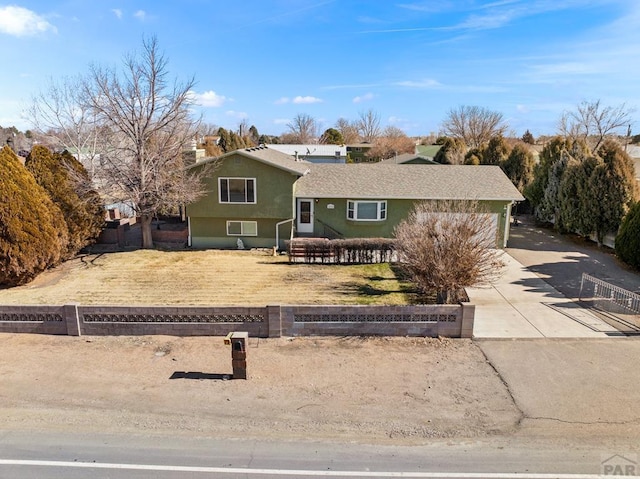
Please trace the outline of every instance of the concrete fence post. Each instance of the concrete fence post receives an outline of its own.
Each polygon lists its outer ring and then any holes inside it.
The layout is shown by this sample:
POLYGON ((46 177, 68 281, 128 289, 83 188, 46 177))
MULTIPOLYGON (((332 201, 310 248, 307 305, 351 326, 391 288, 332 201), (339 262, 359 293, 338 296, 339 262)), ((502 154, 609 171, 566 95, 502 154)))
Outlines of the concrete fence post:
POLYGON ((461 329, 460 338, 473 338, 473 332, 475 312, 475 305, 467 302, 462 302, 464 303, 460 303, 462 308, 462 314, 461 329))
POLYGON ((276 338, 281 337, 282 333, 281 316, 281 308, 279 305, 275 306, 266 306, 267 314, 267 320, 268 332, 267 336, 276 338))
POLYGON ((74 336, 81 336, 82 334, 79 314, 78 313, 78 304, 74 304, 70 305, 63 305, 63 314, 65 319, 66 325, 67 335, 74 336))

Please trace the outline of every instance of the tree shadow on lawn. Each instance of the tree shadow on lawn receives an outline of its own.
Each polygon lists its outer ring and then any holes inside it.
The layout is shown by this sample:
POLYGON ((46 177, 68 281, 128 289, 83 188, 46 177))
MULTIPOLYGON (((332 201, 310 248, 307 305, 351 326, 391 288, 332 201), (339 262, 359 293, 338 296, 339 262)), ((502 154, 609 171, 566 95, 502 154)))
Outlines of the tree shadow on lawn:
POLYGON ((343 294, 350 295, 356 294, 359 298, 375 298, 394 294, 403 295, 407 304, 411 305, 424 304, 435 304, 435 294, 426 295, 416 288, 409 280, 407 276, 398 264, 393 263, 389 265, 394 277, 387 277, 378 275, 364 276, 363 279, 367 281, 366 283, 354 282, 344 283, 345 289, 343 294), (398 284, 392 288, 385 282, 393 282, 398 284))

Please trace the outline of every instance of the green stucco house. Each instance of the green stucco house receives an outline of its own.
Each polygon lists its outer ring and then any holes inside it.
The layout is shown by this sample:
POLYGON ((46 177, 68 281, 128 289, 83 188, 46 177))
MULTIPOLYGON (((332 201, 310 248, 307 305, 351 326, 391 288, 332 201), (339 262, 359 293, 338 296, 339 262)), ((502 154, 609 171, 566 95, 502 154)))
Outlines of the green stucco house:
POLYGON ((504 247, 508 238, 512 203, 525 200, 498 166, 445 165, 398 163, 321 164, 296 161, 293 157, 266 147, 256 147, 231 152, 217 158, 206 158, 191 167, 199 168, 212 162, 214 166, 207 178, 208 195, 187 207, 190 245, 195 248, 237 248, 239 239, 246 248, 284 246, 284 241, 294 236, 342 238, 369 237, 392 237, 395 226, 405 218, 416 202, 427 200, 477 200, 484 204, 492 218, 497 247, 504 247))

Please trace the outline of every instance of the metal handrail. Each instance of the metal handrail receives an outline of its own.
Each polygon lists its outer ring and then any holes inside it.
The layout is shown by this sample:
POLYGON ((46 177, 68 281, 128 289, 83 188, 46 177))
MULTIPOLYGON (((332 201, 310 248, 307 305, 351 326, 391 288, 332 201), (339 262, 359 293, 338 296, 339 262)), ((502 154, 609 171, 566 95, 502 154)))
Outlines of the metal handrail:
POLYGON ((344 235, 329 225, 318 219, 315 220, 324 227, 325 231, 325 236, 327 236, 326 233, 327 228, 332 234, 335 238, 330 238, 328 239, 333 239, 337 238, 340 239, 344 239, 344 235))
POLYGON ((635 293, 594 277, 583 272, 582 276, 579 296, 578 300, 582 300, 582 293, 585 281, 594 284, 594 295, 597 297, 608 300, 630 311, 640 314, 640 294, 635 293))

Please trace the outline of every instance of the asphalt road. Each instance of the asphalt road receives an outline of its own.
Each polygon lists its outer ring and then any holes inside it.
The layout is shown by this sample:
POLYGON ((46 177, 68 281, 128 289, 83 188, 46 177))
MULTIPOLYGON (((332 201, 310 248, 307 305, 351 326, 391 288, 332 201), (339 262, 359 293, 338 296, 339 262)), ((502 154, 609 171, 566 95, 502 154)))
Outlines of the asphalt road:
POLYGON ((114 436, 3 432, 0 436, 0 478, 70 479, 91 477, 96 479, 183 478, 219 477, 224 478, 275 477, 309 478, 316 477, 439 477, 446 478, 477 477, 492 478, 525 477, 550 478, 568 474, 577 479, 596 477, 602 472, 603 461, 615 455, 635 460, 636 454, 615 443, 606 445, 598 441, 578 446, 547 439, 505 438, 488 438, 481 440, 438 441, 427 446, 409 447, 293 442, 265 442, 234 440, 143 437, 124 437, 114 436))

